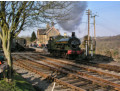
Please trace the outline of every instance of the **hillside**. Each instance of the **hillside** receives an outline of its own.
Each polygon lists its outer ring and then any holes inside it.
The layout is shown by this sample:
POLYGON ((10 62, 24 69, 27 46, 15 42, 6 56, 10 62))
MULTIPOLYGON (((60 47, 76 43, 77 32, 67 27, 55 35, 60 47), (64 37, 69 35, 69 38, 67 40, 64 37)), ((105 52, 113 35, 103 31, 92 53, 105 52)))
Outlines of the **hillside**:
POLYGON ((96 41, 97 45, 97 48, 101 48, 99 49, 103 48, 112 49, 116 49, 120 48, 120 35, 116 35, 118 36, 108 37, 97 37, 96 41))
POLYGON ((120 54, 120 35, 116 35, 118 36, 103 37, 97 37, 96 39, 96 43, 97 53, 100 54, 111 56, 112 54, 112 57, 116 57, 116 55, 119 56, 120 54))

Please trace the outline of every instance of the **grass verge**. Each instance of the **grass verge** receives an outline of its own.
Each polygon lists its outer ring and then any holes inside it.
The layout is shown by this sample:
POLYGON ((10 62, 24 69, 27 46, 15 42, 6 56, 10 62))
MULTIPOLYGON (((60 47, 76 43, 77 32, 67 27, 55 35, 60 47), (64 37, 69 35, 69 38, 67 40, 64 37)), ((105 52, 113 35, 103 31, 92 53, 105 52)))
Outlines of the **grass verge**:
POLYGON ((31 84, 26 81, 24 81, 26 80, 19 75, 20 74, 14 73, 14 80, 13 81, 9 83, 4 80, 5 79, 0 80, 0 91, 36 91, 31 84))

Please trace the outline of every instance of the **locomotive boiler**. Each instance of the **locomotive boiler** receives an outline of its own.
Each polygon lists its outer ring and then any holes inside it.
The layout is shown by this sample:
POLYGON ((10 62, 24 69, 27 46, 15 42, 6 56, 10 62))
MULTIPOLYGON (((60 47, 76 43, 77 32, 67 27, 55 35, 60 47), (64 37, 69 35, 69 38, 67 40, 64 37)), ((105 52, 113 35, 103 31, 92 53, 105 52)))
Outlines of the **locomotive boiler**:
POLYGON ((49 41, 48 42, 48 53, 49 51, 51 55, 55 56, 62 57, 70 59, 72 58, 73 60, 75 58, 82 53, 82 51, 79 46, 80 46, 81 42, 80 39, 76 38, 75 36, 75 32, 72 32, 72 36, 70 37, 58 36, 54 37, 50 37, 49 41))

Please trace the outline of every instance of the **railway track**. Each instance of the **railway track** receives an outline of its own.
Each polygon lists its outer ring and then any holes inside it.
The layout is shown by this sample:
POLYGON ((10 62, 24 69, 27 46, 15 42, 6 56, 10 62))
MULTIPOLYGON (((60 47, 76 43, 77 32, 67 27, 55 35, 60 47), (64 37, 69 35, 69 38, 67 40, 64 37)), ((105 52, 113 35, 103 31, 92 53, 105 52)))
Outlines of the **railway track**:
MULTIPOLYGON (((59 58, 59 59, 55 57, 53 57, 48 54, 39 53, 39 55, 44 56, 44 57, 48 57, 53 59, 53 58, 57 60, 62 60, 70 62, 70 61, 73 62, 77 62, 78 64, 82 64, 88 66, 92 66, 98 68, 102 68, 100 69, 112 71, 120 73, 120 66, 112 65, 104 64, 92 62, 88 61, 86 63, 86 60, 81 61, 79 60, 74 61, 76 60, 70 60, 62 58, 59 58)), ((36 55, 36 54, 32 54, 35 55, 36 55)), ((38 56, 38 55, 37 55, 37 56, 38 56)))
MULTIPOLYGON (((120 75, 114 75, 110 73, 94 69, 92 69, 89 67, 88 67, 77 65, 73 63, 67 62, 60 60, 55 60, 57 59, 54 60, 50 58, 46 58, 46 60, 42 60, 48 63, 49 64, 51 64, 60 68, 63 68, 73 72, 75 72, 83 76, 85 76, 91 79, 91 78, 94 79, 95 79, 107 84, 116 86, 120 87, 120 85, 114 84, 114 82, 120 84, 120 80, 119 82, 120 78, 120 75), (47 60, 49 61, 46 61, 47 60), (52 61, 54 62, 51 62, 52 61), (56 63, 58 64, 55 64, 56 63), (61 63, 63 64, 60 64, 61 63)), ((38 60, 40 60, 39 57, 38 58, 37 56, 38 60)), ((33 55, 32 57, 34 57, 33 55)), ((34 59, 36 59, 35 57, 34 59)))
POLYGON ((86 62, 80 62, 80 64, 88 65, 91 66, 104 69, 105 70, 113 71, 116 72, 120 73, 120 66, 113 65, 103 64, 91 62, 84 63, 86 62))
MULTIPOLYGON (((77 86, 72 85, 73 81, 79 81, 77 82, 82 81, 79 83, 83 83, 80 85, 84 85, 89 84, 91 87, 90 83, 92 82, 88 81, 84 80, 86 79, 75 78, 75 75, 72 75, 67 72, 57 69, 53 68, 49 66, 45 66, 44 64, 44 67, 42 63, 42 65, 39 64, 38 66, 38 63, 34 63, 33 61, 33 63, 27 60, 23 61, 24 60, 20 60, 16 62, 14 62, 14 64, 26 69, 30 70, 31 71, 36 73, 37 74, 41 75, 41 76, 50 80, 58 83, 67 87, 69 87, 73 89, 74 90, 83 91, 87 91, 85 89, 77 87, 77 86), (69 83, 67 82, 69 79, 69 83), (33 64, 32 65, 32 66, 29 65, 33 64), (60 72, 62 73, 59 73, 60 72)), ((92 87, 93 89, 93 86, 92 87)))
MULTIPOLYGON (((62 60, 74 62, 74 61, 77 62, 79 64, 88 65, 86 66, 91 66, 104 69, 104 70, 108 70, 120 73, 120 66, 112 65, 105 64, 92 62, 88 61, 86 63, 86 60, 80 61, 82 60, 77 60, 75 61, 76 60, 71 60, 60 58, 60 60, 62 60)), ((40 55, 48 57, 53 58, 52 56, 46 55, 44 53, 44 55, 41 53, 40 55)), ((57 58, 54 57, 56 60, 57 58)))
MULTIPOLYGON (((94 69, 88 68, 86 68, 82 66, 75 64, 71 62, 68 63, 68 62, 58 60, 49 58, 43 56, 31 55, 22 55, 20 57, 20 55, 18 56, 22 59, 17 59, 19 63, 20 64, 24 65, 25 69, 26 68, 32 69, 32 68, 27 67, 31 64, 36 66, 34 66, 34 68, 33 68, 36 73, 39 73, 39 74, 44 76, 45 77, 47 77, 51 79, 53 79, 58 79, 53 81, 57 81, 60 85, 61 83, 68 87, 71 87, 72 89, 84 91, 87 90, 95 90, 97 91, 97 89, 106 89, 110 91, 111 89, 111 91, 120 90, 120 84, 119 82, 120 76, 115 75, 108 73, 102 72, 94 69), (43 74, 40 74, 40 72, 36 72, 36 71, 35 67, 41 67, 48 70, 52 71, 57 72, 57 77, 60 77, 61 78, 56 78, 56 77, 54 78, 53 77, 51 78, 49 75, 45 76, 46 74, 42 73, 43 74), (59 71, 60 72, 59 76, 58 75, 59 71), (64 73, 65 75, 61 77, 64 73), (29 65, 27 64, 30 63, 29 65), (66 80, 68 81, 63 81, 66 80), (23 60, 24 58, 24 62, 23 60)), ((46 72, 48 71, 43 71, 46 72)), ((40 69, 42 68, 38 68, 40 69)), ((49 74, 51 74, 50 72, 49 74)))

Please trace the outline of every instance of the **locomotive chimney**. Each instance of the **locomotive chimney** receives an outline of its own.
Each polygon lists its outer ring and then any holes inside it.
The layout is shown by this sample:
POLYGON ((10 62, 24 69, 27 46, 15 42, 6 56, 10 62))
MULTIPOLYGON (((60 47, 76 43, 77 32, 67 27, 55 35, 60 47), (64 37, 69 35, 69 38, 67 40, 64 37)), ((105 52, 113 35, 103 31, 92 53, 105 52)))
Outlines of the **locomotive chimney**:
POLYGON ((75 37, 75 32, 72 32, 72 37, 75 37))

